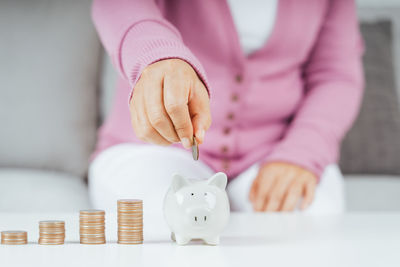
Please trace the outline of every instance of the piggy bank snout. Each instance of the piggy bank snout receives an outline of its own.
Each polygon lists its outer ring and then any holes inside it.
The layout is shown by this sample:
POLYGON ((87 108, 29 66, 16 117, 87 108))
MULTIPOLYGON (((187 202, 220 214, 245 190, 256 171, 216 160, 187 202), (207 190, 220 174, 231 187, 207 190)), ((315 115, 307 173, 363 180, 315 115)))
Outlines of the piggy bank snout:
POLYGON ((210 220, 211 212, 208 210, 204 208, 193 208, 195 209, 190 209, 190 211, 188 213, 188 218, 187 218, 189 222, 192 226, 198 227, 202 226, 207 225, 210 220))

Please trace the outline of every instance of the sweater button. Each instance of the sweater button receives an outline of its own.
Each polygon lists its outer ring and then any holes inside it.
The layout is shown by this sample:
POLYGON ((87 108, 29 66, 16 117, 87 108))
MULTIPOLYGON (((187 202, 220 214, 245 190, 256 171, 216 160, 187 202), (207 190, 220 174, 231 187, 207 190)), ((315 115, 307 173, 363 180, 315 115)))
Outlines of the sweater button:
POLYGON ((227 146, 225 146, 225 145, 221 147, 221 152, 224 154, 226 154, 228 151, 229 150, 227 146))
POLYGON ((227 119, 229 120, 233 120, 235 117, 234 113, 233 112, 229 112, 227 115, 227 119))
POLYGON ((227 159, 223 159, 222 162, 222 168, 226 171, 229 169, 230 165, 229 160, 227 159))
POLYGON ((241 74, 237 74, 236 76, 235 74, 235 80, 237 83, 241 83, 243 79, 243 76, 241 74))
POLYGON ((231 132, 231 128, 229 127, 225 127, 223 130, 223 134, 226 135, 227 135, 231 132))
POLYGON ((234 102, 238 102, 239 98, 239 95, 236 93, 235 93, 231 95, 231 101, 234 102))

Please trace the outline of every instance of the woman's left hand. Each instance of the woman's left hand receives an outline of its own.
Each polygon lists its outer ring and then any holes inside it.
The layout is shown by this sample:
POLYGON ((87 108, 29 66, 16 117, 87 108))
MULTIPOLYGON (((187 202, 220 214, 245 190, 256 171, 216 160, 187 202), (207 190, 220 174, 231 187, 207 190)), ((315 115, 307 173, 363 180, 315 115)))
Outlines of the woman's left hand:
POLYGON ((262 165, 258 174, 253 183, 250 191, 249 198, 253 205, 253 209, 256 211, 293 211, 297 206, 300 199, 303 199, 301 205, 301 209, 307 208, 313 200, 317 181, 317 177, 311 172, 303 168, 293 164, 281 162, 273 162, 262 165))

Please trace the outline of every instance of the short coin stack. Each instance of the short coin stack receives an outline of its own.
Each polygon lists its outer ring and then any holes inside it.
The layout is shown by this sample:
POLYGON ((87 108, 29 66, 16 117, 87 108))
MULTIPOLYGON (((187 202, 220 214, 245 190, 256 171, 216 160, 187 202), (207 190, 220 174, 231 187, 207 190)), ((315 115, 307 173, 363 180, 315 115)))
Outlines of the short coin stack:
POLYGON ((143 204, 142 200, 136 199, 122 199, 118 201, 118 243, 123 244, 139 244, 143 243, 143 204))
POLYGON ((54 220, 50 220, 46 221, 40 221, 39 224, 39 238, 38 243, 42 245, 60 245, 64 244, 65 236, 65 223, 64 221, 54 220))
POLYGON ((25 231, 5 231, 1 232, 1 244, 10 245, 18 245, 27 244, 27 232, 25 231))
POLYGON ((80 244, 102 244, 106 243, 105 236, 105 211, 101 210, 80 210, 80 244))

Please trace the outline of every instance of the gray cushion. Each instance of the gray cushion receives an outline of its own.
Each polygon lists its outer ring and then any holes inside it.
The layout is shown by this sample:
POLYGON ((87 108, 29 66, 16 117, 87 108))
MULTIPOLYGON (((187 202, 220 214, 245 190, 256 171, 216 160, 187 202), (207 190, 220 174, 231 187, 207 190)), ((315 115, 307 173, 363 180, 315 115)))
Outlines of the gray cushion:
POLYGON ((97 83, 97 72, 100 56, 100 44, 91 22, 89 0, 72 1, 56 0, 1 0, 0 17, 0 59, 0 119, 1 123, 0 138, 0 167, 22 167, 43 168, 62 171, 81 176, 86 172, 88 158, 94 146, 96 133, 97 103, 96 87, 97 83))
MULTIPOLYGON (((374 7, 363 7, 358 9, 358 15, 360 19, 363 23, 370 23, 382 21, 390 21, 392 25, 391 24, 392 30, 392 45, 394 54, 394 60, 395 58, 394 64, 396 76, 397 85, 400 85, 400 6, 392 5, 394 6, 380 8, 374 7)), ((400 86, 397 86, 398 97, 400 100, 400 86)))
POLYGON ((113 103, 114 98, 118 75, 111 62, 110 58, 107 53, 103 49, 102 67, 101 71, 100 92, 100 123, 102 123, 111 111, 113 103))
POLYGON ((0 212, 76 212, 82 209, 88 209, 90 206, 86 185, 80 177, 55 172, 45 171, 24 170, 12 169, 0 169, 0 212))
POLYGON ((378 175, 346 175, 345 185, 346 207, 348 211, 400 211, 400 176, 378 175))
POLYGON ((361 27, 366 46, 366 53, 364 57, 364 64, 366 80, 366 84, 365 93, 360 113, 358 118, 342 144, 342 149, 340 165, 344 173, 400 174, 400 165, 398 160, 400 157, 400 116, 399 103, 396 90, 392 46, 392 35, 391 22, 386 21, 371 23, 363 23, 361 27))

